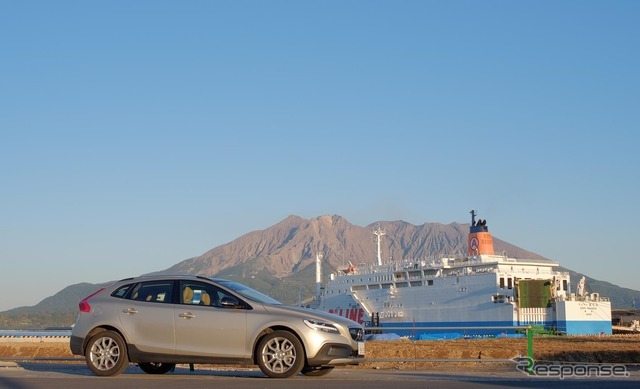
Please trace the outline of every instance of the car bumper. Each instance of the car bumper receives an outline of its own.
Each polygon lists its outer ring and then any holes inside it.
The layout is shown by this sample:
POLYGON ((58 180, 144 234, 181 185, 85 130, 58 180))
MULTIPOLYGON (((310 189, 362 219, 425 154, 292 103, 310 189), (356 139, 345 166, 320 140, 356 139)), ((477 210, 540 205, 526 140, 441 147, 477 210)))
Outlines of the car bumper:
POLYGON ((77 355, 84 355, 83 348, 83 343, 84 339, 80 337, 71 335, 70 340, 70 347, 72 354, 77 355))
POLYGON ((354 350, 351 346, 343 344, 325 344, 320 350, 314 358, 308 358, 308 365, 313 367, 318 366, 330 366, 351 365, 355 365, 360 363, 364 360, 363 355, 358 355, 358 350, 354 350))

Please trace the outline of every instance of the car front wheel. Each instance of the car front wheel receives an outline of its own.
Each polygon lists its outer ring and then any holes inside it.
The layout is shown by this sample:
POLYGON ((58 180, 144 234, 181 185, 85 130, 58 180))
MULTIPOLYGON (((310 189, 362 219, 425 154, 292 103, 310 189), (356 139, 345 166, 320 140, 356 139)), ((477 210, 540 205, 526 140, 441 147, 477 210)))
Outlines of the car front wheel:
POLYGON ((101 376, 112 376, 117 375, 124 371, 128 365, 128 358, 125 340, 117 332, 111 331, 104 331, 94 335, 89 341, 85 353, 86 362, 91 371, 96 375, 101 376))
POLYGON ((301 343, 295 335, 287 331, 275 331, 264 336, 258 345, 257 352, 257 363, 261 371, 270 378, 286 378, 299 373, 304 365, 305 360, 304 351, 301 343))

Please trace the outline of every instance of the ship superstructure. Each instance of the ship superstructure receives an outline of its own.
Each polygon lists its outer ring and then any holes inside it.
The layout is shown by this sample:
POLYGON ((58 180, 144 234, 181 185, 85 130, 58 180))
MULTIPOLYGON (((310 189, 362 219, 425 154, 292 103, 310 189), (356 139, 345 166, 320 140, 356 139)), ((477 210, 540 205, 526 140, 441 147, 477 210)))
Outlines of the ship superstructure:
MULTIPOLYGON (((550 260, 513 258, 495 254, 492 239, 485 220, 475 220, 475 212, 471 211, 472 218, 468 240, 468 256, 444 258, 434 260, 408 260, 383 264, 378 250, 378 263, 350 265, 348 269, 333 274, 321 294, 319 308, 361 322, 379 322, 383 325, 408 328, 407 334, 417 335, 409 327, 488 327, 483 333, 502 333, 504 329, 491 331, 490 327, 537 325, 565 334, 611 334, 611 307, 609 299, 595 293, 587 294, 582 285, 575 294, 571 291, 569 273, 554 270, 559 264, 550 260)), ((376 234, 379 249, 381 234, 376 234)))

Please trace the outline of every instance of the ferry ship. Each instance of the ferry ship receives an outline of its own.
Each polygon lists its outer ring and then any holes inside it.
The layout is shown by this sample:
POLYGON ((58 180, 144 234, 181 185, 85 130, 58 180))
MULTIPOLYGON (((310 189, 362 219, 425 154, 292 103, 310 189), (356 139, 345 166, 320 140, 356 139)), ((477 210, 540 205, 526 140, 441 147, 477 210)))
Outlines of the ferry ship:
POLYGON ((475 220, 475 211, 471 211, 471 223, 468 238, 468 256, 443 258, 436 260, 408 260, 383 264, 381 257, 381 237, 386 233, 378 228, 375 232, 377 245, 377 263, 354 265, 331 275, 325 288, 320 288, 320 258, 317 258, 317 292, 318 309, 350 318, 359 322, 391 327, 407 327, 406 331, 392 331, 400 335, 424 339, 432 337, 430 330, 416 331, 411 327, 437 327, 440 334, 453 333, 468 335, 495 335, 516 333, 508 327, 534 325, 558 333, 571 335, 588 334, 612 334, 610 300, 595 293, 585 293, 584 276, 574 293, 571 289, 569 273, 557 271, 558 263, 550 260, 513 258, 495 253, 492 238, 484 219, 475 220))

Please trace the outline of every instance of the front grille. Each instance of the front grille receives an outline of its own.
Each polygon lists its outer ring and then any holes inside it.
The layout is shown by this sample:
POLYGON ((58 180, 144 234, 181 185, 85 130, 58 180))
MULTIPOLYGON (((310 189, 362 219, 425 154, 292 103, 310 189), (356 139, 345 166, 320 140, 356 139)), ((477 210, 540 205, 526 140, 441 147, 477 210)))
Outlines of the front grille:
POLYGON ((349 327, 349 332, 352 339, 356 341, 362 341, 364 338, 364 330, 360 327, 351 327, 350 329, 349 327))

